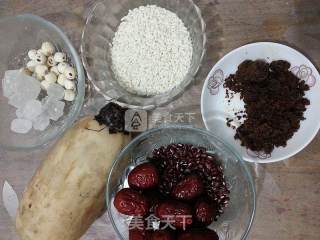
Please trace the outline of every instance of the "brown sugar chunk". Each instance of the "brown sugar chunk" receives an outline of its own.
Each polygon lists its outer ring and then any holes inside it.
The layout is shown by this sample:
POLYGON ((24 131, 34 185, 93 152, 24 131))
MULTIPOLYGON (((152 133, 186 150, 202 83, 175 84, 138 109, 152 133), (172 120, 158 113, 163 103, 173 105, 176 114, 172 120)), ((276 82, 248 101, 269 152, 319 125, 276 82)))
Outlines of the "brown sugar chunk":
POLYGON ((285 147, 288 141, 300 127, 300 121, 305 119, 303 115, 306 110, 306 106, 311 103, 305 96, 305 92, 309 90, 309 86, 293 74, 290 70, 290 64, 286 61, 281 60, 268 63, 262 60, 247 60, 240 64, 236 73, 229 76, 225 81, 224 86, 228 89, 240 94, 245 104, 246 120, 236 129, 235 139, 239 139, 242 145, 253 151, 264 152, 269 154, 273 151, 275 147, 285 147))

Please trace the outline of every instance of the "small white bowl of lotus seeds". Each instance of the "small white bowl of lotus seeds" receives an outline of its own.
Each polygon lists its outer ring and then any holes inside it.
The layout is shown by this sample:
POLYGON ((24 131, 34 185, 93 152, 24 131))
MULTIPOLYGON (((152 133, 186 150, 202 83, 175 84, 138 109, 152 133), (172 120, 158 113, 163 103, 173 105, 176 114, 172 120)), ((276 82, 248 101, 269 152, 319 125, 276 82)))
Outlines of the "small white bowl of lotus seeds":
POLYGON ((64 114, 66 103, 74 102, 77 92, 77 74, 76 70, 68 59, 67 54, 55 47, 53 43, 47 41, 42 43, 39 49, 30 49, 27 54, 28 60, 23 68, 16 70, 9 70, 5 72, 3 83, 3 95, 8 98, 8 104, 16 108, 16 118, 12 120, 10 128, 12 132, 20 134, 25 134, 32 130, 43 131, 47 129, 52 121, 58 121, 64 114))

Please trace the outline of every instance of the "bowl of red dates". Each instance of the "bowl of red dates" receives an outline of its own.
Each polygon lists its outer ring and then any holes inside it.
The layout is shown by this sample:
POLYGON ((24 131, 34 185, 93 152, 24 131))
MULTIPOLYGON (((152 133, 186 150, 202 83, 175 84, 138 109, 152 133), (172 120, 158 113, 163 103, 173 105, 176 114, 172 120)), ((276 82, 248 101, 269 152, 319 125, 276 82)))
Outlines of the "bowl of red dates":
POLYGON ((108 179, 106 200, 108 208, 108 214, 120 240, 217 240, 246 239, 251 227, 254 218, 256 206, 255 190, 251 174, 242 158, 228 145, 208 131, 187 126, 180 126, 172 125, 150 130, 138 136, 124 148, 115 161, 108 179))

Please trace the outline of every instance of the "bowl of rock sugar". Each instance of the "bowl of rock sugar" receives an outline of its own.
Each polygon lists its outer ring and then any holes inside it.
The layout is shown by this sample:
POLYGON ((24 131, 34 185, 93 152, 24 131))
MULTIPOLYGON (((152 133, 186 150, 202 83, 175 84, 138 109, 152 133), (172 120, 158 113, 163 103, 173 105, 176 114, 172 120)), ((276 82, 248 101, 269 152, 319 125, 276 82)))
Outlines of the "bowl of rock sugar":
POLYGON ((0 133, 0 147, 9 150, 21 150, 42 147, 63 133, 78 117, 84 100, 85 84, 85 78, 80 58, 68 38, 59 28, 42 18, 29 14, 5 18, 0 21, 0 77, 1 81, 0 92, 0 112, 1 116, 0 133))
POLYGON ((124 0, 103 0, 96 4, 89 15, 83 32, 81 48, 82 59, 89 79, 97 92, 101 94, 108 100, 112 100, 128 107, 146 109, 151 109, 170 102, 182 93, 195 77, 199 69, 205 53, 206 38, 204 21, 200 10, 192 0, 181 1, 177 0, 140 0, 136 1, 124 0))

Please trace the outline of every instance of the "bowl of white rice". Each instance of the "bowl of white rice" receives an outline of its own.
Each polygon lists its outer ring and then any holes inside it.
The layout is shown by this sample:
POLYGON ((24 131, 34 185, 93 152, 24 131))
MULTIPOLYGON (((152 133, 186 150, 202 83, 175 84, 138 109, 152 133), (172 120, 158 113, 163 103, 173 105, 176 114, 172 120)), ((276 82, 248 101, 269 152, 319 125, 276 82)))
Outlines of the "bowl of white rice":
POLYGON ((206 43, 205 24, 199 9, 192 0, 179 1, 175 0, 105 0, 97 3, 92 9, 83 32, 81 47, 82 59, 89 79, 95 90, 106 98, 131 108, 151 109, 168 103, 181 94, 194 79, 199 69, 204 56, 206 43))

